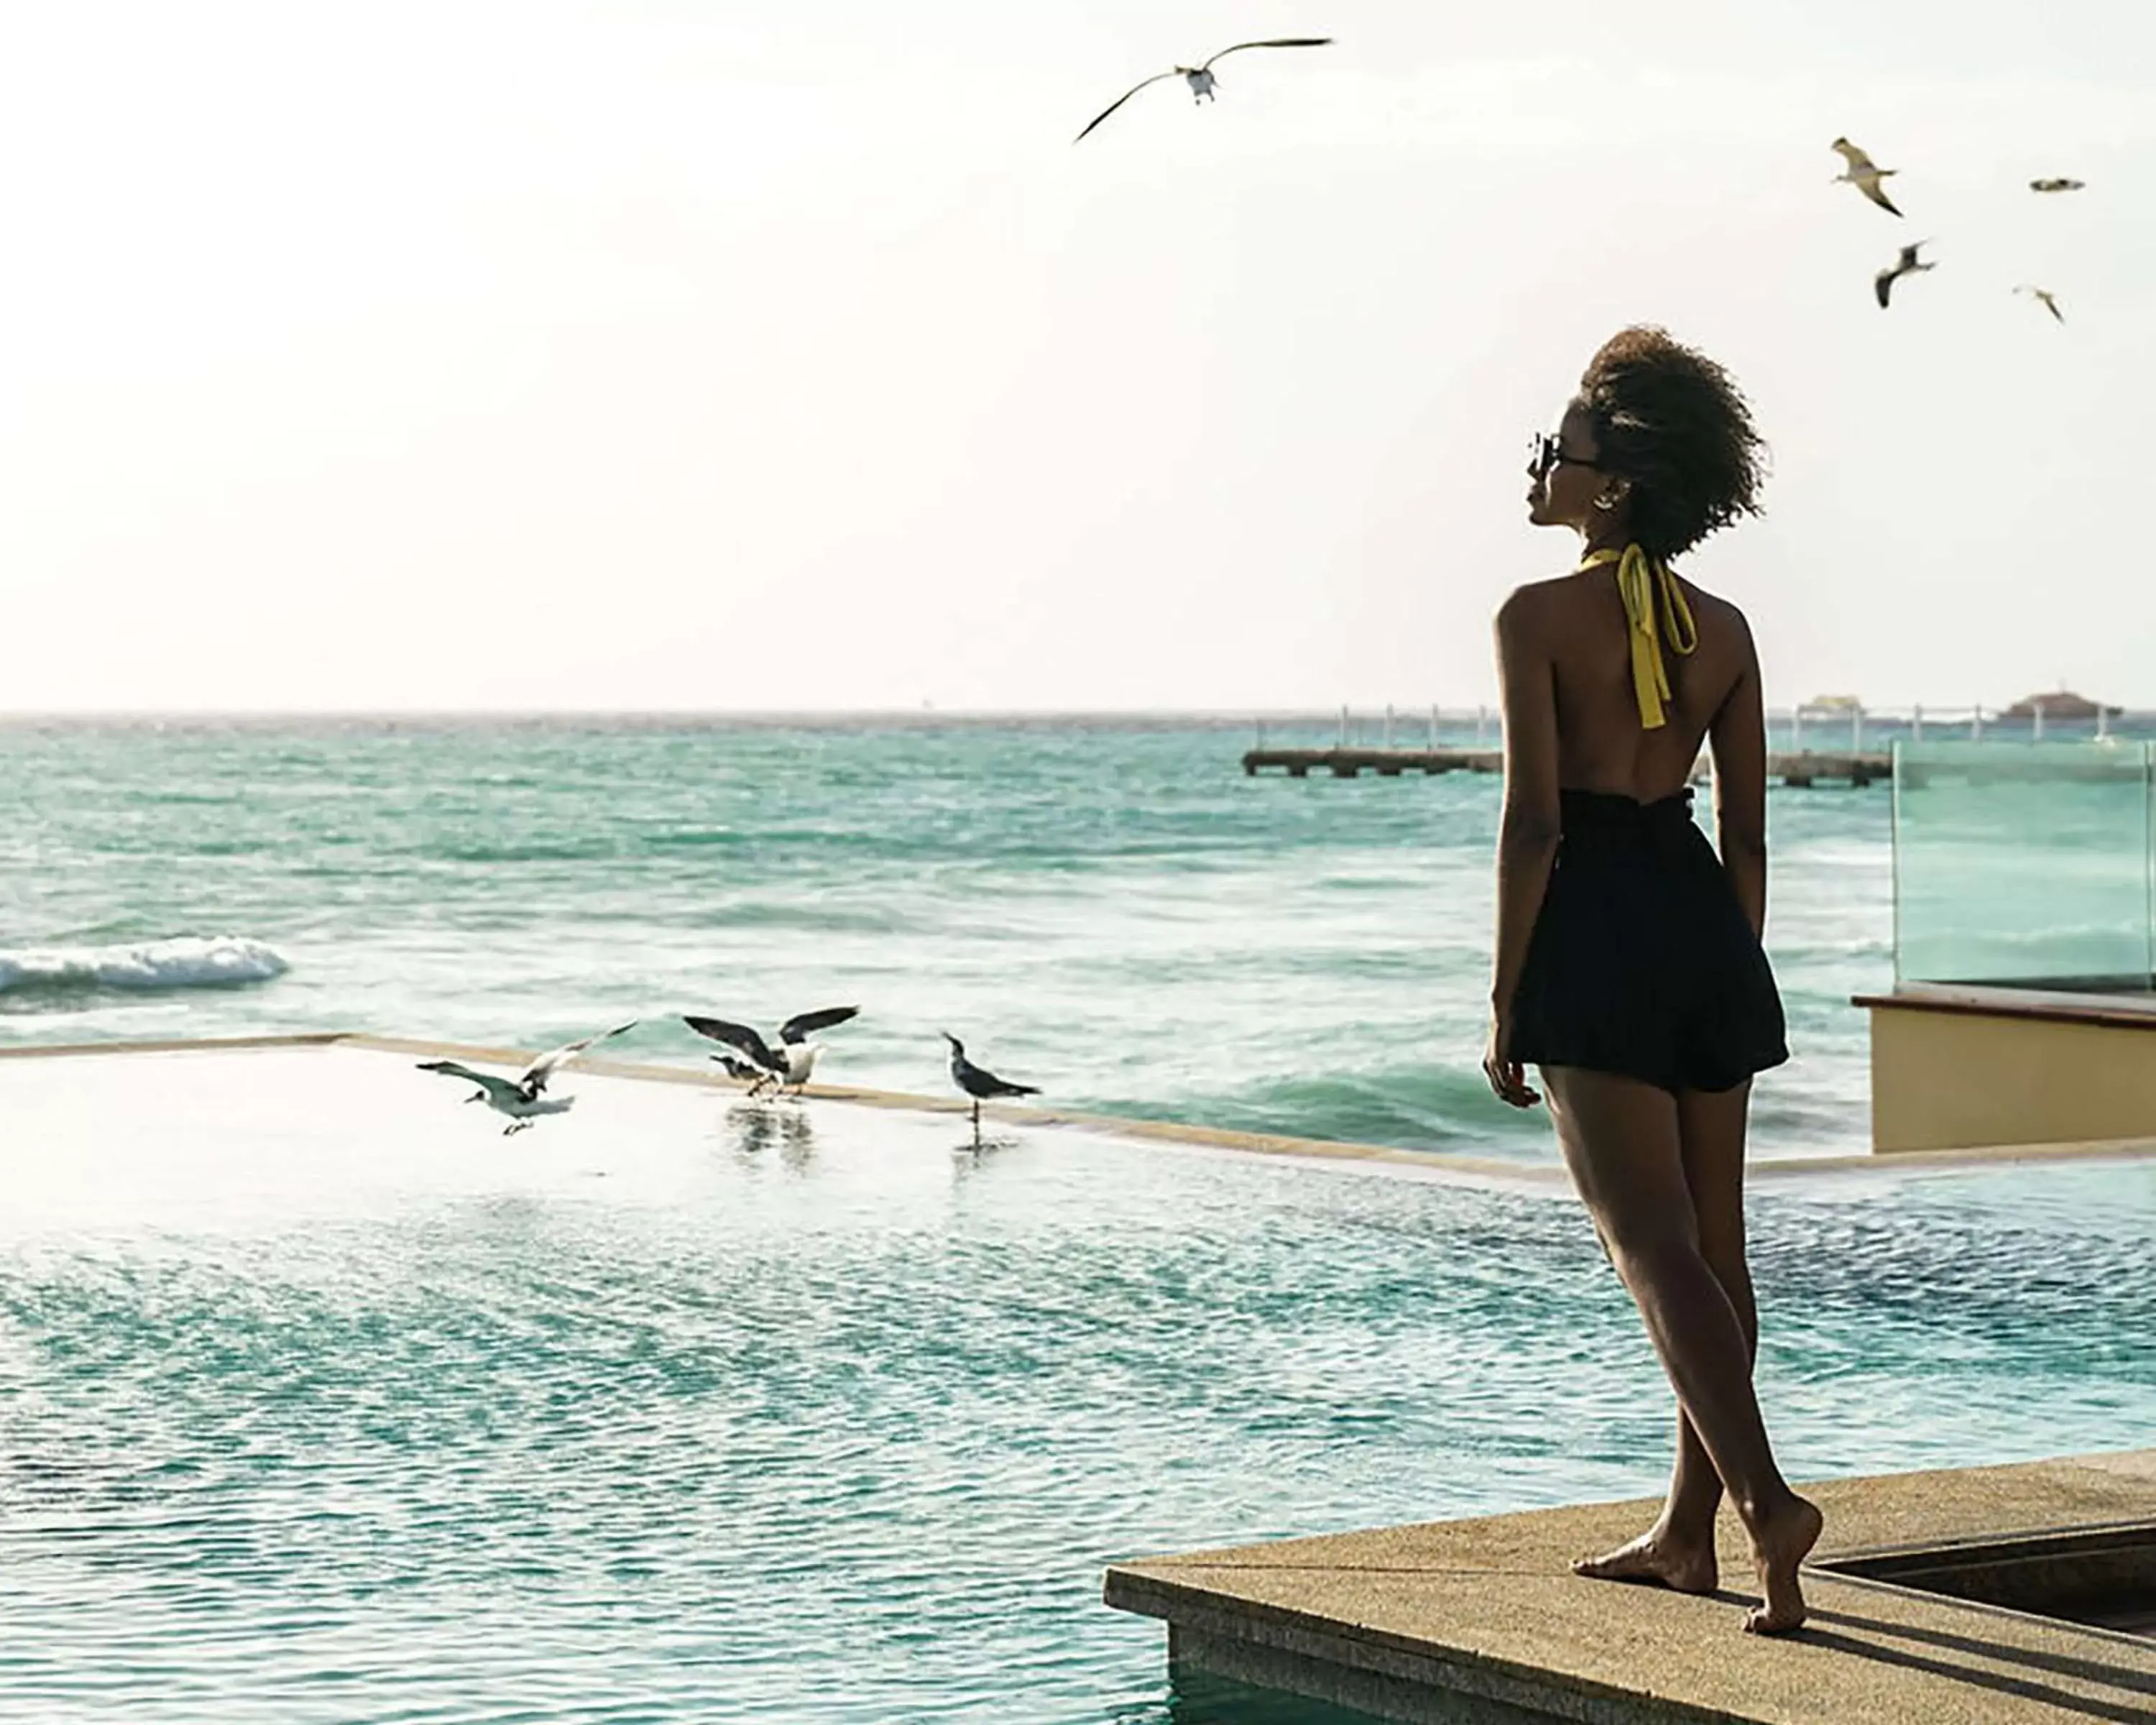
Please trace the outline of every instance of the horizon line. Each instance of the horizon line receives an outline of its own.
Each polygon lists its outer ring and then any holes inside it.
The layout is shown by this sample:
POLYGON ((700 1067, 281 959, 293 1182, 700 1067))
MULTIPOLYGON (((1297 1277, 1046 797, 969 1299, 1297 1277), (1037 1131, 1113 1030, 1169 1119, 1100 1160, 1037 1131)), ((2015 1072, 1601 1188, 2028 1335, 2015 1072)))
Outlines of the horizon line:
MULTIPOLYGON (((1500 717, 1495 701, 1460 706, 1434 703, 1338 703, 1320 706, 1133 706, 1013 707, 962 706, 780 707, 564 706, 177 706, 48 708, 0 706, 0 726, 59 722, 519 720, 701 720, 764 722, 810 720, 933 722, 942 721, 1169 720, 1221 723, 1288 722, 1336 723, 1342 718, 1381 720, 1388 715, 1410 728, 1435 711, 1440 721, 1500 717)), ((1976 704, 1859 702, 1853 709, 1886 722, 1906 722, 1918 712, 1945 726, 1966 722, 1976 704)), ((1831 722, 1852 712, 1846 697, 1828 697, 1801 704, 1805 719, 1831 722)), ((2010 708, 2073 691, 2060 690, 2022 696, 2012 702, 1982 704, 1986 720, 2003 716, 2010 708)), ((2156 707, 2139 707, 2103 702, 2120 719, 2156 717, 2156 707)), ((1796 706, 1769 706, 1769 716, 1793 717, 1796 706)))

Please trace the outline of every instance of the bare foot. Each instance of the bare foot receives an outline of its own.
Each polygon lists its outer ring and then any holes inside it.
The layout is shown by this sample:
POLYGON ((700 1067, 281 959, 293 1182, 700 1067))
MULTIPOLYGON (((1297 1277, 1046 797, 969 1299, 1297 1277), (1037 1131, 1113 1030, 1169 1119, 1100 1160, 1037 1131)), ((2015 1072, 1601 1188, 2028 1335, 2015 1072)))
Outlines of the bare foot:
POLYGON ((1573 1574, 1589 1579, 1638 1582, 1662 1585, 1684 1594, 1708 1594, 1718 1587, 1718 1564, 1711 1535, 1705 1543, 1694 1543, 1676 1536, 1659 1524, 1639 1538, 1600 1556, 1576 1559, 1571 1566, 1573 1574))
POLYGON ((1819 1538, 1824 1519, 1815 1505, 1793 1494, 1784 1505, 1751 1532, 1756 1566, 1764 1598, 1762 1604, 1748 1612, 1742 1625, 1748 1633, 1766 1635, 1786 1633, 1802 1625, 1806 1609, 1799 1586, 1799 1566, 1819 1538))

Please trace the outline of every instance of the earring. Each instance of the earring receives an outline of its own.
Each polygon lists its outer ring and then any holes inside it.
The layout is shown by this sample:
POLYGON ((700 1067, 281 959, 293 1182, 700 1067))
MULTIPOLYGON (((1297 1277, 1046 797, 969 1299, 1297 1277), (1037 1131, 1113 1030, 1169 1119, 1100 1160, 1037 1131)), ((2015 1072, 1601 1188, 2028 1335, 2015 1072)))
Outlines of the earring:
POLYGON ((1614 507, 1614 500, 1606 495, 1597 495, 1594 501, 1594 506, 1599 509, 1606 511, 1614 507))

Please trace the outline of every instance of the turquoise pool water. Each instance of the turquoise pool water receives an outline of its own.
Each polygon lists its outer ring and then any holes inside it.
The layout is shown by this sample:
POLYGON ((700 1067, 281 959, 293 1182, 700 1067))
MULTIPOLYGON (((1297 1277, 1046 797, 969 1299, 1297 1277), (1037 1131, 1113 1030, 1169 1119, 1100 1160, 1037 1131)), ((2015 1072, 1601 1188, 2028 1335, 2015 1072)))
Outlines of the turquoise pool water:
MULTIPOLYGON (((822 1106, 747 1107, 692 1088, 583 1076, 576 1112, 506 1141, 449 1086, 389 1056, 346 1052, 0 1062, 10 1202, 0 1238, 0 1717, 61 1721, 1027 1721, 1137 1725, 1252 1717, 1235 1702, 1170 1692, 1158 1630, 1098 1604, 1100 1568, 1121 1555, 1652 1491, 1667 1450, 1666 1394, 1632 1315, 1572 1204, 1540 1193, 1032 1131, 972 1154, 958 1121, 822 1106)), ((1774 1183, 1755 1203, 1766 1402, 1789 1468, 1814 1476, 2156 1445, 2156 1164, 2122 1163, 1950 1176, 1828 1175, 1774 1183)))

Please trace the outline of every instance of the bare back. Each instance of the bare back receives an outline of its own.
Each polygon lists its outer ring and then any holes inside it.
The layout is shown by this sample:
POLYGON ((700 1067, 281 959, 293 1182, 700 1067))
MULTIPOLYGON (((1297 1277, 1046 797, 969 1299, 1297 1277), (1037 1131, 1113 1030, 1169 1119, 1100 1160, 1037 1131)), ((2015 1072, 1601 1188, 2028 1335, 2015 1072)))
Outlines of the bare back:
POLYGON ((1520 595, 1531 598, 1536 636, 1549 663, 1554 696, 1558 783, 1561 788, 1611 793, 1650 803, 1676 793, 1689 782, 1702 744, 1713 738, 1718 778, 1763 776, 1763 765, 1724 758, 1727 751, 1763 754, 1763 738, 1748 735, 1740 711, 1757 681, 1756 658, 1748 626, 1738 608, 1680 578, 1679 584, 1697 624, 1697 650, 1681 656, 1664 644, 1663 657, 1671 691, 1666 725, 1650 731, 1642 726, 1634 685, 1626 614, 1611 569, 1601 567, 1534 584, 1520 595))

